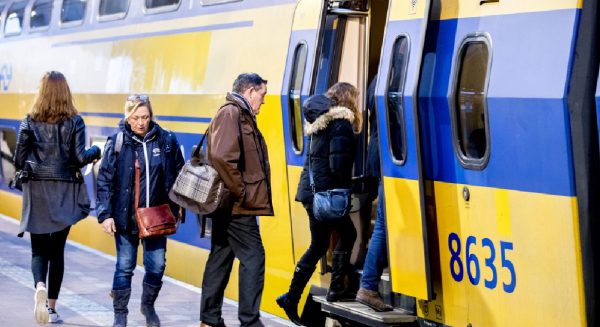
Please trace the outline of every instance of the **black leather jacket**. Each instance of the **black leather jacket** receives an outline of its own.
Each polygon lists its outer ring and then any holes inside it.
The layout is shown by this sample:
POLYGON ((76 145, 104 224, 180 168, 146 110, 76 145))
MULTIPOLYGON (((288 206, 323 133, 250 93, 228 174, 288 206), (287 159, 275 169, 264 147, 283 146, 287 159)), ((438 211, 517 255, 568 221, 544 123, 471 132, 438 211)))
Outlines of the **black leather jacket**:
POLYGON ((83 180, 79 169, 94 160, 100 158, 101 150, 95 146, 85 150, 85 125, 83 120, 78 114, 65 121, 53 124, 34 121, 28 116, 21 122, 14 159, 16 168, 28 171, 28 179, 35 180, 48 180, 74 182, 79 182, 83 180))

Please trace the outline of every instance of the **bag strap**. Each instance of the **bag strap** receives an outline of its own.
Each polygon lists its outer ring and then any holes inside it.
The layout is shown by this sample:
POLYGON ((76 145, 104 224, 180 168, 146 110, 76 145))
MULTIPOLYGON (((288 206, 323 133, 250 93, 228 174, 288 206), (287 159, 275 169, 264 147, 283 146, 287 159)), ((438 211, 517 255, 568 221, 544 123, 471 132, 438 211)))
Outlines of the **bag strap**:
POLYGON ((245 151, 244 147, 242 129, 241 125, 241 121, 243 113, 243 109, 242 108, 238 106, 239 110, 238 129, 238 140, 240 151, 240 158, 238 162, 238 170, 243 173, 245 170, 245 151))
POLYGON ((208 127, 202 137, 200 141, 197 145, 192 154, 192 157, 199 158, 200 158, 200 151, 206 137, 209 132, 209 128, 211 127, 208 127))
MULTIPOLYGON (((245 171, 245 151, 244 147, 242 129, 241 125, 242 109, 237 103, 233 102, 228 102, 222 106, 218 109, 220 110, 227 105, 232 104, 238 108, 240 112, 239 111, 238 128, 238 140, 240 151, 240 157, 238 161, 238 169, 241 173, 245 171)), ((206 137, 209 133, 210 125, 209 125, 196 148, 192 154, 192 158, 193 157, 199 158, 200 152, 203 144, 206 137)))
POLYGON ((122 131, 121 131, 117 133, 115 143, 114 149, 114 153, 118 156, 122 148, 123 143, 123 139, 124 135, 122 131))
POLYGON ((309 175, 309 179, 311 190, 314 195, 315 192, 315 188, 314 177, 311 166, 311 162, 312 140, 312 134, 310 137, 310 141, 308 147, 308 165, 309 175))
POLYGON ((139 205, 140 187, 140 181, 139 183, 140 175, 140 169, 139 162, 136 158, 135 163, 135 199, 134 210, 138 210, 137 209, 139 205))

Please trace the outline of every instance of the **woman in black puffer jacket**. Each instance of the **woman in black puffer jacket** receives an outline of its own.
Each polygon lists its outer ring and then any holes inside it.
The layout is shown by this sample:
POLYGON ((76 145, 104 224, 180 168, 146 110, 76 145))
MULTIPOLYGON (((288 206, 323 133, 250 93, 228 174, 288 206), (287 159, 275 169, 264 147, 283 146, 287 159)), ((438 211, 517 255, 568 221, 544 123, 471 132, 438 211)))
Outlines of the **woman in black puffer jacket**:
POLYGON ((358 90, 349 83, 337 83, 328 90, 326 95, 316 95, 306 100, 302 110, 306 120, 305 131, 311 140, 308 147, 308 153, 301 176, 295 201, 302 202, 308 213, 311 233, 311 244, 298 263, 288 292, 277 298, 278 305, 284 309, 290 320, 298 325, 301 325, 297 310, 300 297, 314 270, 318 261, 328 250, 331 233, 334 229, 340 237, 333 254, 333 262, 331 282, 326 301, 334 302, 340 300, 344 295, 344 278, 348 272, 350 252, 356 237, 356 232, 349 216, 333 222, 318 221, 313 214, 313 192, 309 181, 308 162, 309 158, 314 177, 315 192, 338 188, 351 188, 353 163, 356 144, 355 133, 360 133, 361 123, 361 115, 357 107, 358 90))

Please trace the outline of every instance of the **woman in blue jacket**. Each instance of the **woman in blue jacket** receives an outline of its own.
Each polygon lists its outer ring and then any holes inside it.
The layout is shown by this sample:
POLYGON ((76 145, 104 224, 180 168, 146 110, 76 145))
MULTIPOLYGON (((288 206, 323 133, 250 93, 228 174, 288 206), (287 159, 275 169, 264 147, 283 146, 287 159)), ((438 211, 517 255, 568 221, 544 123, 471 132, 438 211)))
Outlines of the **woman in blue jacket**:
MULTIPOLYGON (((119 125, 120 132, 108 138, 99 172, 97 186, 97 207, 98 219, 104 231, 115 237, 117 253, 117 261, 111 294, 113 298, 114 320, 113 326, 123 327, 127 325, 128 304, 131 292, 131 282, 136 263, 137 251, 140 240, 138 236, 138 228, 135 216, 135 172, 133 168, 137 159, 140 167, 140 186, 139 207, 154 206, 168 203, 176 217, 180 215, 179 208, 169 200, 168 194, 184 162, 175 134, 161 128, 153 119, 152 106, 147 95, 130 95, 125 104, 125 118, 119 125)), ((145 316, 147 326, 160 326, 160 321, 155 311, 154 304, 162 285, 162 278, 165 270, 166 236, 145 238, 141 241, 144 251, 143 257, 145 272, 141 302, 141 312, 145 316)))

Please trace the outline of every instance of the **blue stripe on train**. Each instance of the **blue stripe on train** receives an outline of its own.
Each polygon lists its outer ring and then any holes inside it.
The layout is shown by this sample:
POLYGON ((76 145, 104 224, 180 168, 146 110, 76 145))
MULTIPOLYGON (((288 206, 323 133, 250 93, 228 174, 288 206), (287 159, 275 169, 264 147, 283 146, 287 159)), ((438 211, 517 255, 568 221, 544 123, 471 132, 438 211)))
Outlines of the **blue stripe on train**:
POLYGON ((564 99, 566 91, 574 40, 574 27, 578 20, 579 10, 562 10, 548 12, 506 15, 431 22, 426 51, 431 67, 424 66, 424 71, 430 71, 434 77, 433 84, 421 83, 420 109, 426 171, 427 178, 433 180, 568 196, 575 196, 568 112, 564 99), (467 35, 477 30, 489 33, 492 46, 492 63, 488 93, 488 107, 491 157, 488 165, 483 171, 467 170, 462 167, 456 157, 453 150, 449 106, 446 98, 449 88, 453 56, 461 42, 467 35))
MULTIPOLYGON (((186 219, 186 223, 181 225, 176 234, 168 237, 174 240, 207 249, 210 249, 210 239, 206 238, 202 239, 199 236, 199 228, 196 215, 187 211, 186 219)), ((202 136, 202 134, 182 133, 175 133, 180 144, 183 148, 184 156, 186 160, 190 157, 192 147, 197 144, 202 136)), ((117 132, 117 127, 112 127, 87 126, 87 135, 90 139, 97 138, 104 138, 117 132)), ((0 128, 9 128, 17 131, 21 120, 0 119, 0 128)), ((86 177, 86 182, 90 198, 95 201, 95 196, 93 188, 93 183, 91 177, 86 177)), ((0 189, 11 192, 6 185, 2 183, 0 189)), ((93 211, 92 215, 96 215, 93 211)))
MULTIPOLYGON (((213 118, 207 117, 202 117, 180 116, 157 115, 156 118, 159 122, 162 121, 172 121, 187 122, 191 122, 210 123, 213 118)), ((92 112, 80 112, 79 114, 82 116, 107 117, 110 118, 123 118, 123 114, 121 113, 92 112)))

